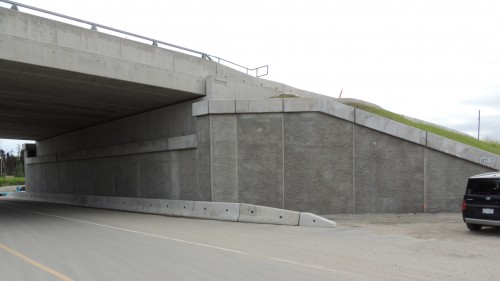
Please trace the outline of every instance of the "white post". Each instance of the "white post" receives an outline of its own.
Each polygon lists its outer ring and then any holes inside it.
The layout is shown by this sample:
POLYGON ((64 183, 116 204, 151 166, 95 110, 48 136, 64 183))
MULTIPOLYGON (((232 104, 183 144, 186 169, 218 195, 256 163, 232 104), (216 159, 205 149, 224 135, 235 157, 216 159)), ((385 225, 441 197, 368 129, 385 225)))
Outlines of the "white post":
POLYGON ((480 140, 480 124, 481 116, 481 112, 479 109, 478 120, 478 135, 477 139, 480 140))

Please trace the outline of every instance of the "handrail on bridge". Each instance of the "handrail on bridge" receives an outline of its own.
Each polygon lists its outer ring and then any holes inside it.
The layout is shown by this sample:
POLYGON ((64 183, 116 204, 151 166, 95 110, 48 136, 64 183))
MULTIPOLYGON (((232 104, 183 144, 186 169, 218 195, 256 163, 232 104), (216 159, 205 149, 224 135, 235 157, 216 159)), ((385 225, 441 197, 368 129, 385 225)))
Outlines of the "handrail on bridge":
POLYGON ((242 69, 246 70, 246 74, 251 74, 249 73, 255 72, 255 76, 258 77, 264 76, 268 74, 268 65, 261 66, 256 68, 249 68, 224 59, 217 56, 207 54, 207 53, 198 51, 180 46, 158 40, 140 35, 121 30, 103 25, 84 20, 61 14, 43 9, 8 0, 0 0, 2 2, 13 5, 10 8, 14 10, 19 10, 18 6, 21 7, 39 12, 81 23, 85 24, 90 25, 91 30, 97 31, 97 28, 100 28, 141 39, 152 42, 152 45, 157 46, 160 44, 168 46, 177 49, 196 54, 201 55, 201 57, 212 61, 217 60, 218 65, 222 62, 228 63, 233 66, 236 66, 242 69), (259 75, 260 70, 264 71, 266 72, 259 75))

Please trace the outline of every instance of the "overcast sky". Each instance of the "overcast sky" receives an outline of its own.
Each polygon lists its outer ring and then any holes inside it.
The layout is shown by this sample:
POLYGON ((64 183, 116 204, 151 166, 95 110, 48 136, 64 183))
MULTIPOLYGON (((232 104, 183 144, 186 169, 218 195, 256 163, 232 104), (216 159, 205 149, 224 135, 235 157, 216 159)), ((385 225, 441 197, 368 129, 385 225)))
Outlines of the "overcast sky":
POLYGON ((119 1, 93 0, 78 1, 56 0, 25 0, 20 2, 147 36, 221 57, 252 68, 268 64, 270 73, 265 78, 317 93, 337 97, 343 88, 343 97, 356 98, 371 102, 391 111, 435 123, 477 136, 478 110, 481 110, 481 136, 500 140, 500 1, 473 0, 469 1, 420 0, 416 1, 355 0, 337 1, 280 1, 266 0, 238 1, 233 0, 119 1))

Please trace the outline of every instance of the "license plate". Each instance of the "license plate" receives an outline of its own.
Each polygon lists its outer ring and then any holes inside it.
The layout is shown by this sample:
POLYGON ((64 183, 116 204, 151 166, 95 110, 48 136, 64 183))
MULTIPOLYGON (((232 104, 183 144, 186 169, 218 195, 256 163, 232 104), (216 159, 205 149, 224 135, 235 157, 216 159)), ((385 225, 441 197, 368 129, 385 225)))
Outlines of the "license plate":
POLYGON ((494 214, 494 209, 490 208, 483 208, 482 211, 483 214, 491 215, 494 214))

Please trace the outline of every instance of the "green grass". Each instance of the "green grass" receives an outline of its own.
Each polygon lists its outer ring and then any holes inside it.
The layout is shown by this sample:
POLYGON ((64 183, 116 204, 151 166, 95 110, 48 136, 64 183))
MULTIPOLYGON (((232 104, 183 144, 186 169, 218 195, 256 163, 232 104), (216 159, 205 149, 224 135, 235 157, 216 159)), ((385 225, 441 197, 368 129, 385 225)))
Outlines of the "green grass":
POLYGON ((270 97, 273 98, 297 98, 298 96, 291 94, 281 94, 281 95, 270 97))
POLYGON ((10 178, 0 177, 0 187, 5 186, 20 185, 24 185, 25 181, 25 178, 19 177, 10 178))
POLYGON ((406 118, 404 116, 385 110, 381 108, 359 103, 345 103, 349 105, 366 111, 398 122, 444 137, 473 147, 499 155, 500 155, 500 141, 493 140, 489 139, 484 141, 474 138, 470 136, 451 131, 444 128, 414 121, 406 118))

